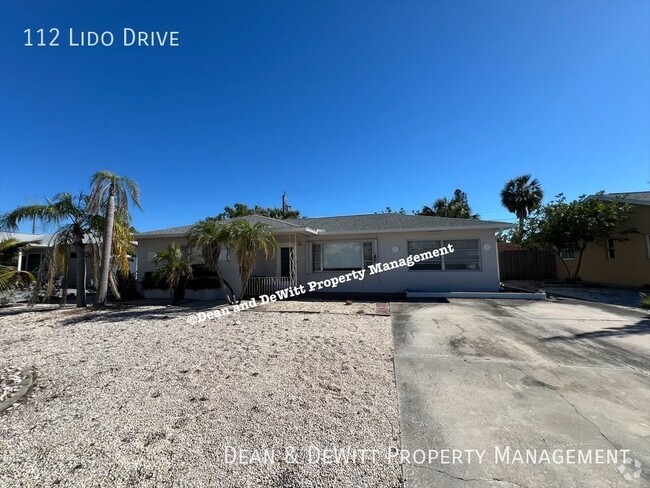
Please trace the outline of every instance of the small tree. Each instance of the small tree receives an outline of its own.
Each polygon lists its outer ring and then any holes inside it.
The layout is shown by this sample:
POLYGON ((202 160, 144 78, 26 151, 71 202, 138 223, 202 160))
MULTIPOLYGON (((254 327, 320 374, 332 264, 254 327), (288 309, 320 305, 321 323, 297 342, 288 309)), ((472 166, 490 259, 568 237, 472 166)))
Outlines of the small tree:
MULTIPOLYGON (((82 195, 75 197, 68 193, 60 193, 46 203, 21 206, 4 215, 0 219, 0 228, 6 228, 13 231, 17 230, 20 223, 29 220, 38 220, 47 225, 54 225, 58 226, 53 238, 54 253, 57 253, 57 248, 67 248, 66 253, 73 249, 77 256, 76 267, 76 307, 86 307, 86 277, 85 254, 90 243, 91 252, 93 248, 92 242, 96 236, 94 229, 95 218, 88 208, 88 197, 82 195)), ((52 289, 52 281, 55 277, 54 274, 49 274, 47 287, 48 291, 52 289)), ((50 270, 61 269, 54 265, 50 270)))
POLYGON ((156 268, 153 274, 154 279, 165 281, 171 289, 172 299, 173 304, 179 303, 184 297, 186 285, 192 274, 191 256, 187 253, 183 252, 177 244, 173 244, 164 250, 157 252, 154 256, 154 261, 156 268))
POLYGON ((584 251, 589 243, 600 245, 604 244, 607 239, 625 240, 625 236, 634 229, 620 230, 620 226, 625 222, 631 209, 629 205, 619 202, 600 199, 601 192, 595 196, 589 197, 582 195, 576 200, 568 202, 562 194, 556 196, 556 199, 534 212, 529 220, 527 232, 528 236, 527 244, 535 244, 552 250, 559 256, 564 249, 579 253, 575 271, 572 276, 566 263, 561 259, 572 282, 578 279, 584 251))
MULTIPOLYGON (((392 207, 388 206, 385 209, 378 213, 383 214, 393 214, 406 215, 406 210, 402 207, 401 206, 399 210, 393 210, 392 207)), ((377 212, 374 213, 377 214, 377 212)))
POLYGON ((237 258, 242 289, 237 301, 240 303, 246 290, 249 279, 254 267, 258 251, 261 251, 267 259, 274 255, 276 247, 276 241, 268 226, 261 223, 252 224, 245 220, 237 220, 230 223, 230 244, 234 250, 237 258))
POLYGON ((216 274, 221 288, 223 289, 226 300, 230 303, 234 303, 236 297, 231 285, 223 278, 219 264, 219 260, 222 249, 227 249, 230 244, 231 236, 231 229, 230 224, 214 218, 207 218, 198 222, 191 228, 188 239, 190 245, 196 247, 200 247, 204 263, 207 269, 216 274))

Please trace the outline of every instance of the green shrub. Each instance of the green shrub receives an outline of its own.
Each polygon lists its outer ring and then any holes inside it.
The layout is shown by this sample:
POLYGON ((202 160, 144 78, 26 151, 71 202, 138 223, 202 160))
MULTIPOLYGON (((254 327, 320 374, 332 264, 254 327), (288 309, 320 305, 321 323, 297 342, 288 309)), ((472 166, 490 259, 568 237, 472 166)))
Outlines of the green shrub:
POLYGON ((152 272, 146 272, 143 279, 142 284, 142 289, 145 290, 158 289, 165 290, 169 289, 169 287, 164 279, 155 279, 152 272))
POLYGON ((140 294, 137 290, 137 281, 134 273, 130 272, 127 277, 118 272, 117 279, 117 287, 122 299, 126 300, 130 300, 134 299, 141 298, 140 294))
POLYGON ((645 297, 641 299, 640 304, 641 307, 643 308, 650 309, 650 296, 645 296, 645 297))
MULTIPOLYGON (((201 265, 193 265, 193 277, 187 281, 185 288, 192 290, 215 289, 220 288, 218 279, 215 274, 209 271, 201 265)), ((142 284, 142 289, 145 290, 157 289, 166 290, 170 288, 164 280, 156 280, 153 275, 153 272, 146 272, 142 284)))

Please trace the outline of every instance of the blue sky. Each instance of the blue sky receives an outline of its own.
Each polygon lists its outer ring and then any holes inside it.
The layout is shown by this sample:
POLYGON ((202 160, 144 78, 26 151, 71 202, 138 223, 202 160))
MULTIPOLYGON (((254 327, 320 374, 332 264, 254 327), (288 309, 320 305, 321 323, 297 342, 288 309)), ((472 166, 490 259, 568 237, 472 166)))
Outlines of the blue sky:
POLYGON ((485 219, 514 220, 499 204, 499 192, 507 178, 530 172, 541 181, 548 198, 562 191, 570 197, 597 191, 641 191, 650 188, 650 2, 644 1, 271 1, 221 2, 45 1, 4 0, 0 5, 0 212, 62 192, 88 191, 91 173, 103 168, 131 177, 141 186, 143 212, 134 212, 136 228, 144 230, 191 223, 236 202, 277 206, 285 189, 290 203, 308 217, 374 212, 388 206, 414 210, 460 188, 468 193, 471 206, 485 219), (152 31, 180 30, 180 47, 120 47, 123 27, 152 31), (66 47, 68 29, 115 32, 116 44, 110 47, 66 47), (60 28, 61 47, 25 47, 25 29, 60 28))

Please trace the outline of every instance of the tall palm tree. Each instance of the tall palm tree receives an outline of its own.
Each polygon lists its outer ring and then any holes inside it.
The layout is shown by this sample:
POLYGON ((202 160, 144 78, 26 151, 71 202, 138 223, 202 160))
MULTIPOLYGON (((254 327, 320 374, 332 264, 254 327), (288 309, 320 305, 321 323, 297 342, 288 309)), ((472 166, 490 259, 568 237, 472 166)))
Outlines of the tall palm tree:
POLYGON ((76 307, 83 307, 87 306, 86 297, 86 276, 85 255, 87 242, 95 236, 93 229, 93 216, 88 210, 88 197, 82 195, 75 197, 68 193, 60 193, 46 203, 21 206, 4 215, 0 219, 0 227, 15 231, 20 223, 27 220, 38 220, 47 225, 55 225, 59 226, 54 235, 53 240, 55 246, 70 246, 77 254, 76 266, 76 307))
POLYGON ((249 279, 254 267, 257 255, 260 250, 267 259, 274 255, 276 247, 276 241, 268 226, 259 222, 254 224, 244 220, 237 220, 229 223, 230 228, 230 243, 235 252, 237 258, 242 289, 238 301, 239 304, 246 290, 249 279))
POLYGON ((188 242, 192 247, 200 247, 204 263, 207 269, 217 275, 220 287, 224 290, 225 297, 229 303, 233 303, 235 299, 235 295, 231 286, 222 276, 219 264, 219 259, 222 249, 227 249, 230 243, 231 237, 231 228, 230 224, 216 218, 209 217, 196 223, 190 230, 188 242), (224 284, 229 289, 230 295, 225 291, 224 284))
POLYGON ((531 179, 531 174, 526 174, 507 181, 500 194, 502 205, 510 212, 515 214, 519 220, 519 233, 523 237, 524 221, 529 214, 534 210, 540 207, 544 194, 540 182, 536 179, 531 179))
POLYGON ((21 286, 27 286, 33 282, 35 278, 29 271, 20 271, 16 268, 15 263, 20 250, 25 247, 34 242, 22 242, 15 238, 5 238, 0 241, 0 291, 5 291, 12 290, 21 286))
POLYGON ((154 261, 156 268, 153 274, 154 279, 159 280, 164 280, 171 289, 172 301, 175 304, 184 298, 184 289, 188 279, 192 276, 192 267, 190 255, 182 250, 177 244, 171 244, 169 247, 154 254, 154 261))
POLYGON ((104 213, 104 220, 103 247, 101 257, 101 272, 95 305, 102 306, 106 304, 109 279, 111 272, 113 236, 116 217, 125 220, 129 220, 129 198, 133 205, 140 208, 139 198, 140 194, 138 186, 130 178, 121 176, 108 171, 99 171, 94 174, 91 181, 93 187, 90 196, 90 208, 96 213, 104 213))

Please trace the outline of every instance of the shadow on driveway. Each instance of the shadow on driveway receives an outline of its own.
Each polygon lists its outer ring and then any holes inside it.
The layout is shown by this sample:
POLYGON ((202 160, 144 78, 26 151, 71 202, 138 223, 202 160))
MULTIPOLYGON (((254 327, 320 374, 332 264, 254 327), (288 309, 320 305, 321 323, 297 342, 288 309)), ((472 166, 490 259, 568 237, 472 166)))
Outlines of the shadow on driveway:
POLYGON ((624 336, 636 334, 650 334, 650 316, 647 317, 635 324, 621 327, 610 327, 596 331, 577 333, 570 336, 554 336, 542 339, 546 341, 575 340, 586 339, 594 339, 606 337, 611 337, 624 336))

